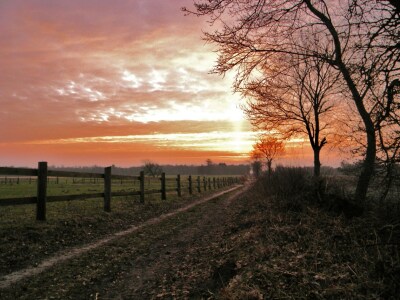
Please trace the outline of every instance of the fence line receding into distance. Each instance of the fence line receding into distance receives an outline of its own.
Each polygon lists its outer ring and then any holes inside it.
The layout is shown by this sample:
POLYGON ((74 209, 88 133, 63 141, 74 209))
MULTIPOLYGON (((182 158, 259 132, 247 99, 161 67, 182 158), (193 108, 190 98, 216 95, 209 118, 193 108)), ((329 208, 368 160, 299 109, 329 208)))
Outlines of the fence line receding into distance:
MULTIPOLYGON (((38 162, 38 169, 22 168, 0 167, 0 175, 25 176, 37 176, 37 196, 31 197, 26 197, 8 198, 0 199, 0 206, 10 206, 30 204, 36 204, 36 219, 41 221, 46 220, 46 203, 51 202, 77 200, 93 198, 103 198, 104 202, 104 211, 111 212, 111 201, 112 197, 121 196, 139 196, 140 202, 145 203, 145 194, 161 194, 161 199, 166 200, 167 196, 167 192, 176 192, 180 198, 182 194, 182 184, 180 174, 175 178, 176 184, 173 188, 167 188, 165 172, 161 174, 160 183, 160 189, 145 189, 145 179, 144 171, 141 171, 139 176, 117 175, 112 174, 112 167, 106 167, 103 174, 97 173, 72 172, 66 171, 48 170, 47 162, 38 162), (49 177, 55 177, 58 181, 58 177, 87 178, 94 179, 104 179, 104 188, 103 192, 69 195, 47 196, 47 185, 49 177), (127 180, 139 180, 139 190, 131 191, 122 191, 112 192, 112 179, 127 180)), ((223 187, 239 183, 239 177, 228 177, 209 178, 197 176, 195 180, 190 174, 188 177, 188 193, 192 195, 195 187, 199 194, 203 188, 204 191, 223 187)))

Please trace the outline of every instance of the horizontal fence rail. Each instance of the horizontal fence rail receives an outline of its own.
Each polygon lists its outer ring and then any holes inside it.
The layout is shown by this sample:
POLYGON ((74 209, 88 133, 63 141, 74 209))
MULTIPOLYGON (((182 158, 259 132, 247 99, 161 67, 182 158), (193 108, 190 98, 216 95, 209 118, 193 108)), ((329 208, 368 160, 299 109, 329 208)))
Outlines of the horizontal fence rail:
POLYGON ((103 173, 88 173, 48 170, 47 162, 39 162, 37 169, 22 168, 0 167, 0 175, 14 176, 9 179, 5 177, 4 181, 7 185, 8 179, 11 184, 13 178, 18 185, 20 181, 19 176, 29 176, 29 183, 33 182, 31 177, 36 177, 37 189, 37 196, 25 197, 6 198, 0 199, 0 206, 11 206, 31 204, 36 204, 36 219, 42 221, 46 220, 46 202, 52 202, 78 200, 93 198, 103 198, 104 204, 104 211, 111 212, 111 201, 112 197, 127 196, 139 196, 140 203, 145 203, 145 195, 154 194, 161 194, 161 199, 166 201, 168 192, 176 192, 178 197, 182 196, 183 186, 191 196, 195 190, 199 193, 203 191, 220 188, 239 183, 239 177, 228 177, 220 178, 200 176, 195 177, 188 175, 187 182, 181 179, 181 175, 177 175, 176 178, 166 178, 166 174, 162 173, 160 178, 145 177, 144 171, 141 171, 139 176, 113 175, 111 167, 106 167, 103 173), (89 183, 98 183, 99 178, 104 182, 103 192, 99 192, 71 195, 67 195, 47 196, 47 188, 50 178, 54 178, 55 182, 58 183, 60 178, 67 178, 72 176, 74 184, 76 178, 81 178, 83 184, 85 178, 89 178, 89 183), (122 180, 135 180, 139 182, 139 190, 129 191, 112 191, 112 181, 120 180, 122 185, 122 180), (160 189, 149 188, 155 180, 159 181, 160 189), (148 186, 146 187, 146 180, 148 186))

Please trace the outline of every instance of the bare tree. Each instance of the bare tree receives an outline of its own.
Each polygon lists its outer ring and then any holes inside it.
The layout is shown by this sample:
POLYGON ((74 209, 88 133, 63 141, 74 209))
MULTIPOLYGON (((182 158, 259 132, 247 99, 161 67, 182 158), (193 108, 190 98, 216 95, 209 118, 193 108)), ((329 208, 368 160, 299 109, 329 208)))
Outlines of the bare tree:
POLYGON ((284 146, 283 142, 274 137, 263 135, 265 136, 260 136, 259 140, 253 145, 253 152, 252 157, 262 157, 266 159, 267 168, 269 177, 272 173, 272 163, 274 159, 278 157, 284 153, 284 146))
POLYGON ((327 136, 333 128, 335 118, 329 114, 333 109, 334 96, 338 93, 334 86, 338 80, 337 74, 334 74, 332 68, 325 62, 313 56, 302 60, 283 62, 280 67, 285 70, 260 80, 253 81, 246 85, 244 93, 250 97, 244 110, 253 125, 268 132, 278 132, 285 140, 294 137, 307 137, 313 150, 314 156, 314 177, 320 177, 320 151, 327 142, 327 136))
POLYGON ((153 177, 160 176, 163 171, 161 166, 160 165, 149 160, 145 160, 147 161, 144 161, 143 170, 145 174, 153 177))
POLYGON ((207 159, 206 162, 206 166, 204 168, 205 172, 210 175, 216 173, 214 172, 215 170, 215 166, 212 160, 211 159, 207 159))
POLYGON ((400 162, 400 103, 398 95, 400 94, 400 80, 394 80, 386 85, 387 90, 388 88, 387 98, 380 101, 382 98, 377 99, 377 103, 375 119, 375 126, 378 136, 379 146, 377 155, 378 163, 383 166, 384 172, 384 177, 383 192, 381 196, 381 200, 384 200, 387 196, 396 176, 396 167, 400 162))
POLYGON ((282 57, 289 56, 300 58, 315 57, 324 61, 333 67, 340 75, 346 88, 342 91, 346 98, 351 100, 361 120, 365 134, 366 146, 363 168, 359 177, 355 193, 355 200, 360 204, 364 203, 374 169, 377 141, 374 123, 371 113, 372 103, 371 90, 377 84, 375 79, 386 75, 391 83, 398 74, 400 49, 398 33, 400 28, 398 1, 391 0, 387 1, 353 0, 336 1, 314 0, 209 0, 196 2, 194 14, 208 16, 211 23, 217 29, 204 35, 206 40, 217 45, 219 56, 214 72, 223 74, 232 69, 236 70, 235 91, 241 91, 249 81, 260 76, 260 71, 278 65, 282 57), (315 36, 315 47, 309 48, 302 47, 302 38, 315 36))

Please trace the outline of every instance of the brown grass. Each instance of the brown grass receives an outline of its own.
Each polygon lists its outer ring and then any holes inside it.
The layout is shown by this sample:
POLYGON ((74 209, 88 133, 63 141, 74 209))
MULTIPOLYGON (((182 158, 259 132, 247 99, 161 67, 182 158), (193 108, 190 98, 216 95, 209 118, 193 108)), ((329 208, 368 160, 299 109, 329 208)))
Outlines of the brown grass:
POLYGON ((257 188, 243 200, 248 203, 249 211, 238 219, 238 228, 244 227, 230 238, 238 250, 236 254, 236 266, 238 273, 220 293, 217 298, 228 299, 372 299, 396 299, 400 293, 400 259, 399 255, 400 235, 400 227, 378 218, 376 212, 367 210, 362 217, 349 219, 341 215, 337 215, 305 200, 300 207, 298 197, 268 197, 265 193, 269 188, 265 189, 265 182, 260 181, 257 188), (290 209, 294 207, 287 204, 295 200, 297 209, 290 209))

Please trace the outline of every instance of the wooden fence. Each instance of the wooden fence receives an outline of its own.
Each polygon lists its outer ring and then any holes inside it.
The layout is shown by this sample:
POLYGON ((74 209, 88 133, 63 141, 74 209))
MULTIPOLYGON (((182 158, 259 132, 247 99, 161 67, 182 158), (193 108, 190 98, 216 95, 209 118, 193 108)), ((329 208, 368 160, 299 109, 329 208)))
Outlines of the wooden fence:
MULTIPOLYGON (((0 199, 0 206, 10 206, 30 204, 36 204, 36 219, 41 221, 46 220, 46 203, 51 202, 77 200, 93 198, 103 198, 104 202, 104 211, 111 212, 111 201, 112 197, 121 196, 139 196, 140 202, 145 203, 145 194, 161 194, 161 199, 166 200, 167 196, 167 192, 176 192, 180 198, 182 194, 181 176, 177 174, 176 181, 176 186, 172 188, 167 188, 165 172, 161 174, 160 183, 160 189, 155 189, 145 190, 145 176, 142 170, 139 176, 113 175, 111 167, 106 167, 103 174, 48 170, 47 162, 38 162, 38 169, 22 168, 0 167, 0 175, 25 176, 33 176, 37 177, 37 196, 31 197, 6 198, 0 199), (99 178, 104 180, 104 192, 69 195, 47 196, 47 184, 50 177, 57 178, 57 183, 59 177, 86 178, 95 179, 99 178), (134 179, 139 180, 139 190, 135 191, 122 191, 112 192, 112 179, 134 179)), ((199 192, 219 188, 238 183, 239 177, 210 178, 202 177, 193 178, 190 174, 188 177, 188 193, 192 195, 195 188, 199 192)))

